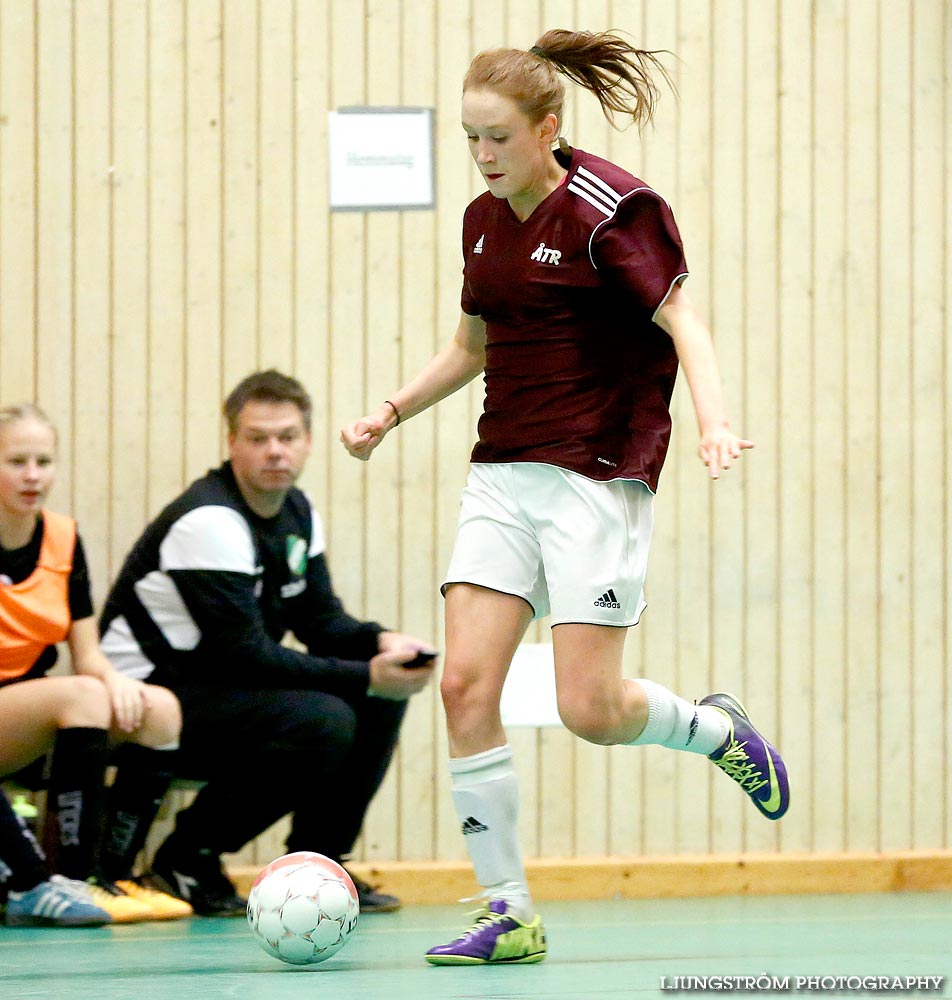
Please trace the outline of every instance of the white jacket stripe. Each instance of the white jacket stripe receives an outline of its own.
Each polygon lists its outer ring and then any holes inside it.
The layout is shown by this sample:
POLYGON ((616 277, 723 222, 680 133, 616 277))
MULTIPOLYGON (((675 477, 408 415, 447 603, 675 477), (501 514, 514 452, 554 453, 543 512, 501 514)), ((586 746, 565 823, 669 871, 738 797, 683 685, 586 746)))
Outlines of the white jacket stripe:
POLYGON ((576 173, 577 178, 581 180, 586 180, 596 187, 600 188, 606 197, 606 201, 612 201, 617 202, 623 196, 595 174, 580 164, 576 173))
POLYGON ((610 206, 606 205, 604 201, 599 199, 577 184, 573 181, 568 184, 568 190, 582 198, 604 214, 609 219, 614 213, 615 209, 614 205, 610 206))

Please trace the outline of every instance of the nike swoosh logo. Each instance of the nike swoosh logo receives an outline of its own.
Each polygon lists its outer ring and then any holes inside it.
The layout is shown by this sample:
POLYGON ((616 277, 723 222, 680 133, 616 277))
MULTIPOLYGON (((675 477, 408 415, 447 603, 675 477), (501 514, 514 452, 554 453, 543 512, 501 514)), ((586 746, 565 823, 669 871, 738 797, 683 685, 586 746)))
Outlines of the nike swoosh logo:
POLYGON ((768 813, 776 813, 779 809, 781 805, 781 793, 777 779, 775 768, 770 751, 765 741, 763 741, 768 763, 768 777, 771 789, 771 793, 769 797, 766 801, 761 803, 762 809, 768 813))

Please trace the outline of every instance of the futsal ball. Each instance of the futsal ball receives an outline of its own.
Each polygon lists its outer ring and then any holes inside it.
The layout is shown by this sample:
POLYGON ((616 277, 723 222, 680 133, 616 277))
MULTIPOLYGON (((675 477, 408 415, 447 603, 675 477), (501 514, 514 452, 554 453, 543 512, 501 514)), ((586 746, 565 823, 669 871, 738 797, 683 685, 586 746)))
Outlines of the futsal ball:
POLYGON ((296 852, 278 858, 264 868, 254 882, 248 897, 247 915, 250 928, 259 945, 271 956, 292 965, 308 965, 323 962, 339 951, 356 929, 359 911, 358 895, 352 879, 338 863, 320 854, 312 852, 296 852))

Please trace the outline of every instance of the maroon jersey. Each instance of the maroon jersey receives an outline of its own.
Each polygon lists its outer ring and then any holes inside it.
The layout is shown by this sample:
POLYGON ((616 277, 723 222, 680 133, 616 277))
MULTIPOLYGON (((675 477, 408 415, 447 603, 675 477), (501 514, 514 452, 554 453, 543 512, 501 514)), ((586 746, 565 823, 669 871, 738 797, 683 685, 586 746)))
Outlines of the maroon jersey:
POLYGON ((595 480, 638 479, 655 491, 670 437, 669 403, 678 367, 673 341, 652 319, 676 281, 688 275, 681 240, 669 205, 643 182, 608 161, 575 149, 564 181, 521 223, 507 202, 486 192, 467 206, 463 226, 464 278, 461 307, 466 314, 480 316, 487 324, 484 411, 478 423, 479 439, 472 453, 472 462, 540 462, 565 468, 595 480))

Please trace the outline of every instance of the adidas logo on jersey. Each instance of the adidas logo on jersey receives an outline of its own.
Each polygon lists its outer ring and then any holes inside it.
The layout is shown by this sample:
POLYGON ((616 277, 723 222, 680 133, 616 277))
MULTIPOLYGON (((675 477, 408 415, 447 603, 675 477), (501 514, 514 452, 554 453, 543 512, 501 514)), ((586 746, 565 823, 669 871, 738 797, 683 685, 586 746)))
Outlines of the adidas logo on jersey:
POLYGON ((461 824, 461 831, 464 836, 487 831, 488 827, 471 815, 461 824))
POLYGON ((621 605, 612 589, 610 589, 593 602, 595 607, 615 609, 620 609, 621 605))
POLYGON ((483 247, 485 235, 483 233, 480 237, 474 247, 473 252, 475 254, 481 254, 483 251, 483 247))
POLYGON ((531 260, 554 264, 558 267, 561 257, 561 251, 553 248, 547 248, 543 241, 530 256, 531 260))

